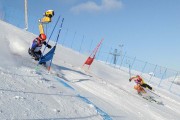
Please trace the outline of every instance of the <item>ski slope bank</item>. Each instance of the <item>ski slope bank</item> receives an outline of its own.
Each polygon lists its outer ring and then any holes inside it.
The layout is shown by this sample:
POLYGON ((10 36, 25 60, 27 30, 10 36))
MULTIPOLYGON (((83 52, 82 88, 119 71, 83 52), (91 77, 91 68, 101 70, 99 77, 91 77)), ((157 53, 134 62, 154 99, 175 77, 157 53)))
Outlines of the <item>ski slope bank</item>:
MULTIPOLYGON (((160 106, 152 103, 150 103, 138 96, 134 90, 130 87, 123 85, 114 85, 117 83, 112 83, 108 81, 105 80, 108 78, 98 78, 89 73, 85 72, 87 75, 82 74, 83 70, 80 70, 80 68, 76 68, 75 71, 73 66, 73 71, 65 70, 64 70, 60 72, 63 73, 62 79, 63 78, 70 84, 76 87, 81 93, 87 97, 92 101, 93 101, 104 110, 105 108, 111 116, 114 116, 113 119, 118 119, 116 120, 123 119, 133 119, 137 120, 142 119, 147 119, 149 120, 156 119, 160 120, 177 119, 180 111, 178 110, 179 106, 179 104, 175 103, 171 103, 172 101, 171 102, 167 100, 162 98, 165 104, 164 106, 160 106), (92 99, 92 95, 93 97, 97 99, 95 100, 92 99), (169 107, 169 103, 171 104, 169 107)), ((71 69, 72 65, 67 64, 67 68, 71 69)))
MULTIPOLYGON (((101 115, 97 114, 96 109, 90 106, 79 98, 78 98, 74 92, 69 90, 58 82, 54 77, 55 76, 46 75, 40 72, 38 74, 35 70, 36 65, 28 54, 27 51, 31 41, 36 37, 30 33, 21 30, 17 28, 6 23, 0 21, 0 25, 1 27, 0 32, 2 35, 0 38, 1 46, 3 43, 3 50, 1 50, 1 57, 0 72, 1 76, 0 81, 1 81, 0 88, 0 118, 3 119, 87 119, 92 120, 96 119, 99 120, 103 119, 101 115)), ((43 71, 45 68, 39 68, 43 71)))
POLYGON ((101 120, 105 119, 122 120, 167 120, 171 119, 178 120, 180 116, 180 110, 179 97, 176 96, 160 88, 155 88, 160 94, 164 103, 164 107, 147 101, 138 96, 136 92, 133 88, 134 82, 129 83, 129 74, 126 72, 118 70, 106 65, 103 63, 98 61, 94 61, 92 66, 89 71, 82 69, 81 67, 87 57, 76 52, 68 48, 58 45, 53 62, 53 67, 51 73, 47 73, 44 67, 40 66, 38 71, 35 70, 36 64, 27 53, 28 46, 35 36, 30 33, 21 30, 4 22, 0 23, 1 27, 0 32, 4 34, 0 39, 1 42, 6 42, 7 46, 3 48, 7 54, 2 51, 0 71, 1 76, 0 81, 0 118, 5 119, 72 119, 101 120))

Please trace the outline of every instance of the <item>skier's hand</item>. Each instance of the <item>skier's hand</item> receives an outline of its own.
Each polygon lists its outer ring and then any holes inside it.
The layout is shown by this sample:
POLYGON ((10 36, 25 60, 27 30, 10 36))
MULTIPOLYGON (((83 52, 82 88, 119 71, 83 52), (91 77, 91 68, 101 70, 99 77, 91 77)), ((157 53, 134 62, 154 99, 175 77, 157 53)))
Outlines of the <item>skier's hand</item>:
POLYGON ((131 79, 129 79, 129 82, 131 82, 131 79))
POLYGON ((51 46, 51 45, 47 45, 47 46, 50 50, 51 46))
POLYGON ((37 57, 34 58, 36 59, 34 60, 39 61, 39 58, 37 57))

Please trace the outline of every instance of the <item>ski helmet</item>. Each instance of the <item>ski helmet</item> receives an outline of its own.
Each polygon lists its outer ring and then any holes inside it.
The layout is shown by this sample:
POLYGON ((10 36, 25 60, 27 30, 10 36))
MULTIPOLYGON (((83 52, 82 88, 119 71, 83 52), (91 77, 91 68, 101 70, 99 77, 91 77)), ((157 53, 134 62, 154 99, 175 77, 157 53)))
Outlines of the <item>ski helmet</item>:
POLYGON ((42 33, 39 35, 39 38, 44 41, 45 39, 46 41, 46 35, 42 33))

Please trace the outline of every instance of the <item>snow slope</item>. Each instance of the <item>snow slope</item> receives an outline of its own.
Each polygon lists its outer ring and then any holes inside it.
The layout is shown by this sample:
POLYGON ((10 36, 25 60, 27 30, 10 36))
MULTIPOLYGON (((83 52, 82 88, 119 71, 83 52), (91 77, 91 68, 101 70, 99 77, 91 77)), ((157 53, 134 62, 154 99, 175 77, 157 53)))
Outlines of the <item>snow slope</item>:
POLYGON ((0 75, 1 73, 0 82, 0 119, 7 119, 54 119, 59 120, 63 119, 104 120, 159 120, 178 120, 180 117, 180 98, 177 96, 163 89, 153 86, 156 91, 161 97, 157 98, 162 100, 164 105, 159 105, 148 101, 137 95, 136 91, 133 88, 134 82, 128 83, 129 76, 128 72, 118 70, 104 64, 103 62, 95 61, 89 71, 86 69, 86 65, 83 70, 81 67, 87 56, 82 55, 68 48, 63 47, 60 45, 57 47, 53 62, 53 67, 50 74, 47 72, 44 67, 40 66, 37 71, 36 64, 27 53, 27 50, 31 42, 36 36, 30 33, 17 28, 4 22, 0 21, 0 49, 1 47, 0 56, 0 75))

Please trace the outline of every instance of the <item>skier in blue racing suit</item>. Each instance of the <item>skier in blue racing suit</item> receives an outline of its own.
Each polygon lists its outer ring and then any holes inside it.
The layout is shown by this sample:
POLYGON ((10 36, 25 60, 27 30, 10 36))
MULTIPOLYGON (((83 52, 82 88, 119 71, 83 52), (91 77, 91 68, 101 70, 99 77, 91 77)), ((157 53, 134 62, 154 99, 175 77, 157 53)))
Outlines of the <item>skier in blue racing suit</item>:
POLYGON ((39 61, 40 57, 41 59, 42 54, 41 50, 39 49, 41 49, 43 44, 46 45, 47 45, 48 48, 51 48, 51 45, 47 44, 45 40, 46 40, 46 35, 44 34, 40 34, 39 37, 35 38, 32 43, 31 47, 29 48, 28 53, 37 61, 39 61))

